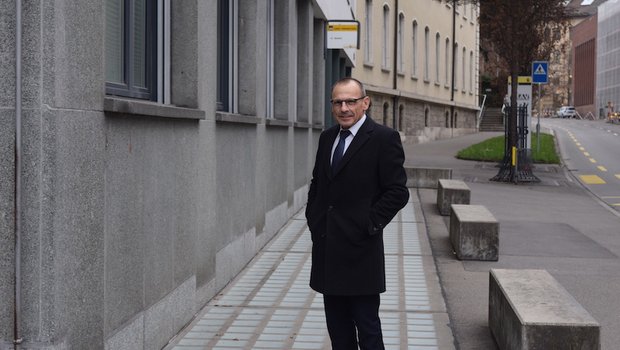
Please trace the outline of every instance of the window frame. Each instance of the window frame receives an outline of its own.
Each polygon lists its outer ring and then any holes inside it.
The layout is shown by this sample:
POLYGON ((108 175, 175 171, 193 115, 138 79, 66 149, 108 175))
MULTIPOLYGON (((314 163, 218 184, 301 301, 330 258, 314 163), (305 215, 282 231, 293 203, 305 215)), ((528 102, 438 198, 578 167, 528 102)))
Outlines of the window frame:
POLYGON ((417 79, 418 63, 418 23, 415 19, 412 23, 412 32, 413 30, 412 37, 412 70, 411 74, 412 78, 413 78, 417 79))
POLYGON ((159 19, 158 14, 159 0, 145 0, 145 35, 144 39, 145 51, 144 69, 145 79, 145 86, 135 86, 135 80, 136 72, 133 66, 135 55, 135 51, 134 26, 135 22, 134 13, 134 4, 135 0, 121 0, 123 4, 123 29, 122 34, 123 60, 121 69, 122 71, 122 82, 112 82, 107 80, 107 71, 105 79, 105 91, 106 95, 110 95, 154 101, 158 100, 158 50, 161 44, 159 41, 158 28, 159 19))
POLYGON ((435 38, 435 47, 436 45, 435 52, 435 82, 438 86, 440 83, 440 53, 441 43, 440 34, 441 33, 437 32, 435 38))
POLYGON ((398 43, 397 50, 397 69, 399 74, 404 74, 404 53, 403 55, 404 47, 404 40, 405 34, 404 36, 405 27, 404 29, 405 21, 405 15, 401 12, 398 17, 398 28, 397 39, 398 37, 397 45, 398 43))
POLYGON ((429 69, 430 63, 430 29, 427 25, 424 30, 424 73, 423 78, 425 82, 430 82, 430 73, 429 69))
POLYGON ((238 97, 236 92, 237 86, 238 62, 238 51, 236 46, 238 42, 238 4, 237 0, 217 0, 217 54, 218 58, 217 65, 216 111, 220 112, 237 113, 238 109, 237 100, 238 97))
POLYGON ((390 60, 389 53, 389 28, 390 8, 386 3, 383 7, 383 25, 382 32, 383 36, 382 45, 382 70, 389 70, 389 58, 390 60))
POLYGON ((365 62, 369 64, 373 62, 372 57, 372 13, 373 15, 372 9, 373 5, 371 0, 366 0, 365 3, 366 9, 365 13, 365 17, 366 27, 364 32, 365 36, 364 58, 365 62))

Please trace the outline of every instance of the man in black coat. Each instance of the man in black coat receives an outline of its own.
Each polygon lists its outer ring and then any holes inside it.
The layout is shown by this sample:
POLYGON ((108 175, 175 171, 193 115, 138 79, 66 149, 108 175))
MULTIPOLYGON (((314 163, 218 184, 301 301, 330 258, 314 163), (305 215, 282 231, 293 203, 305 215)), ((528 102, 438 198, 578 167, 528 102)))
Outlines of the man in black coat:
POLYGON ((385 291, 385 269, 383 229, 407 202, 409 197, 403 165, 404 155, 399 132, 376 123, 365 113, 371 103, 361 82, 352 78, 345 78, 333 84, 331 101, 333 115, 338 124, 321 133, 306 208, 306 216, 312 239, 312 264, 310 282, 311 289, 323 294, 327 325, 333 349, 357 349, 358 342, 361 349, 384 349, 379 316, 380 293, 385 291))

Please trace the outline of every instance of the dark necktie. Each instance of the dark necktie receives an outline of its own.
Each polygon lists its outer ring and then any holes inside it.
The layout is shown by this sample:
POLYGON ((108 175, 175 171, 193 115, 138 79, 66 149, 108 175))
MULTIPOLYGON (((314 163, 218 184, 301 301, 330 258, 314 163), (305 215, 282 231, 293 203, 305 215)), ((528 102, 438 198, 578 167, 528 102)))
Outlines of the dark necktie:
POLYGON ((335 149, 332 160, 332 172, 334 172, 342 158, 344 153, 345 146, 345 142, 346 138, 352 133, 348 130, 341 130, 340 133, 340 138, 338 143, 335 149))

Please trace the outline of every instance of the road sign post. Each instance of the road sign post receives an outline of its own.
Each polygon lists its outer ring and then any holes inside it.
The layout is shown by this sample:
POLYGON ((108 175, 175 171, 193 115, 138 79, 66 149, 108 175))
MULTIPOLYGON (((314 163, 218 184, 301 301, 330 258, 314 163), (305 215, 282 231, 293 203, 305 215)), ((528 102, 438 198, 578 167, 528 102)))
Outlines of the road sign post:
POLYGON ((532 64, 532 82, 537 84, 538 88, 538 114, 536 130, 537 136, 537 153, 539 153, 540 147, 540 117, 542 113, 541 92, 541 84, 548 84, 548 61, 534 61, 532 64))

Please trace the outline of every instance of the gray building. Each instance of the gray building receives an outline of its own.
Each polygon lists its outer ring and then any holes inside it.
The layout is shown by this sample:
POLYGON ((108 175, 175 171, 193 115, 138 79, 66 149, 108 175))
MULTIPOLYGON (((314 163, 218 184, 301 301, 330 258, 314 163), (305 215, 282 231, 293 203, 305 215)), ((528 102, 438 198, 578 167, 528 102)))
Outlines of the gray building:
POLYGON ((620 104, 620 2, 616 0, 603 3, 598 8, 597 46, 596 79, 596 101, 600 116, 604 116, 613 109, 618 112, 620 104))
POLYGON ((290 217, 304 206, 318 136, 329 117, 325 113, 327 87, 336 79, 350 72, 351 58, 342 50, 324 50, 325 21, 332 16, 349 20, 353 13, 348 1, 272 0, 193 0, 1 1, 0 7, 0 349, 157 349, 163 347, 209 299, 225 286, 290 217))

